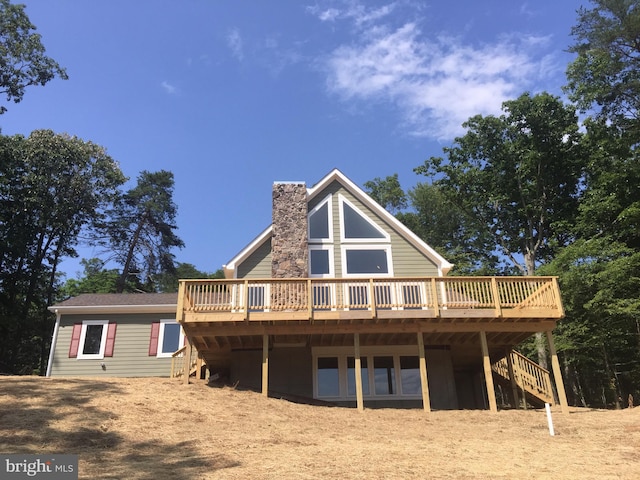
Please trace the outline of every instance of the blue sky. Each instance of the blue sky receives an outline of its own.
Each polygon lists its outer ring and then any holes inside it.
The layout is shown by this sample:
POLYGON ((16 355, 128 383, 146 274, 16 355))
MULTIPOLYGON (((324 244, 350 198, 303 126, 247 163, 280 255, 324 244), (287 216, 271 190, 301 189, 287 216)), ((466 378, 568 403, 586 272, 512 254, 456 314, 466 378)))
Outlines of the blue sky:
MULTIPOLYGON (((216 271, 271 223, 271 189, 274 181, 305 181, 310 187, 335 167, 359 185, 371 179, 397 173, 405 190, 423 179, 412 172, 429 156, 437 156, 462 130, 461 123, 474 114, 499 114, 501 103, 528 91, 561 94, 565 69, 572 56, 566 52, 579 6, 590 6, 586 0, 526 0, 377 1, 339 0, 332 1, 130 0, 91 1, 75 0, 22 0, 49 54, 66 68, 70 79, 28 89, 21 104, 7 104, 8 112, 0 117, 2 134, 25 134, 41 127, 67 133, 103 145, 133 183, 140 170, 171 170, 175 176, 174 198, 179 210, 178 233, 187 246, 175 253, 178 261, 191 263, 203 271, 216 271)), ((77 260, 62 264, 70 278, 80 270, 77 260)), ((79 250, 84 258, 99 254, 89 247, 79 250)))

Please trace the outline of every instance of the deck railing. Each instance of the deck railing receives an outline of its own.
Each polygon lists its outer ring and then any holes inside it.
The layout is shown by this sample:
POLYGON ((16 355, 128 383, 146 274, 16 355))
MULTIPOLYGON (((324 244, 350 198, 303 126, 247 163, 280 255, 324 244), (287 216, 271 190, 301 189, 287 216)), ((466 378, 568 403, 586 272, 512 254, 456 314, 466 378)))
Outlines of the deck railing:
POLYGON ((172 354, 170 378, 184 378, 185 372, 189 376, 194 373, 195 368, 196 377, 199 369, 203 364, 198 351, 194 347, 190 351, 190 358, 187 358, 187 354, 189 350, 186 345, 185 345, 172 354))
POLYGON ((557 317, 562 316, 562 308, 556 277, 424 277, 420 278, 365 278, 329 279, 325 278, 287 279, 187 280, 180 280, 179 310, 190 313, 308 312, 310 316, 317 311, 377 310, 433 310, 437 313, 442 310, 458 309, 493 310, 501 314, 504 310, 545 309, 557 312, 557 317))

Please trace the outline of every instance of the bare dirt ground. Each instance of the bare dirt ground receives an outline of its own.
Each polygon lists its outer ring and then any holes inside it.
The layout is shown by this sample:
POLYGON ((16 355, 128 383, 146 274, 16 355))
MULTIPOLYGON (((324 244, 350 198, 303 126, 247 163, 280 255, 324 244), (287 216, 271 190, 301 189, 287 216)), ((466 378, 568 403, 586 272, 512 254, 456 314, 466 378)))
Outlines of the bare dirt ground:
POLYGON ((0 377, 0 453, 71 453, 80 455, 80 479, 143 479, 148 480, 325 478, 338 479, 421 479, 425 478, 446 479, 640 479, 640 408, 611 411, 572 408, 570 415, 553 414, 556 436, 550 436, 544 411, 442 411, 426 414, 422 410, 368 409, 361 413, 353 409, 300 405, 250 392, 194 384, 186 386, 170 379, 48 379, 36 377, 0 377))

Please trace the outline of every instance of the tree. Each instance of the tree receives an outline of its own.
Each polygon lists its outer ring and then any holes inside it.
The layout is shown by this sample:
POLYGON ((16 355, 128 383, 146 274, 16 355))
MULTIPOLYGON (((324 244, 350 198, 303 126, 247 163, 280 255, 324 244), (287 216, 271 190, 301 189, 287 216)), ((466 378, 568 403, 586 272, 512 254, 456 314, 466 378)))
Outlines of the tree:
MULTIPOLYGON (((566 244, 569 239, 567 223, 576 215, 584 164, 584 159, 577 119, 574 109, 547 93, 531 96, 526 93, 517 99, 503 103, 504 114, 500 116, 474 116, 463 125, 468 130, 464 136, 455 139, 455 146, 443 148, 447 158, 432 157, 414 171, 430 177, 452 208, 471 219, 473 228, 480 228, 493 239, 495 250, 510 261, 522 274, 531 275, 539 262, 550 258, 557 247, 566 244)), ((477 246, 486 248, 484 241, 477 246)), ((487 252, 475 252, 479 255, 487 252)))
POLYGON ((76 255, 75 249, 81 231, 100 219, 105 209, 115 197, 124 178, 118 166, 102 147, 78 138, 39 129, 26 138, 20 135, 10 137, 0 136, 0 257, 0 371, 16 373, 42 368, 53 323, 47 308, 53 301, 57 284, 58 267, 63 257, 76 255))
POLYGON ((83 267, 83 276, 67 280, 60 290, 59 296, 63 299, 86 293, 116 293, 116 285, 120 274, 117 269, 104 270, 104 264, 99 258, 92 258, 90 259, 82 259, 80 263, 83 267))
MULTIPOLYGON (((503 103, 504 114, 500 116, 474 116, 463 125, 468 132, 455 140, 456 145, 444 149, 447 158, 433 157, 417 168, 416 172, 430 176, 451 206, 471 220, 469 224, 479 229, 483 241, 475 244, 476 247, 488 248, 485 239, 492 238, 494 247, 486 252, 477 251, 476 255, 497 253, 508 260, 524 275, 534 275, 538 262, 550 260, 559 247, 566 245, 571 238, 569 225, 576 214, 584 166, 584 158, 575 110, 546 92, 533 96, 525 93, 517 99, 503 103)), ((542 336, 537 335, 538 362, 546 367, 546 349, 542 336)))
POLYGON ((407 199, 406 195, 402 189, 399 182, 397 172, 391 176, 387 176, 384 180, 378 177, 370 181, 364 183, 365 190, 374 200, 391 213, 394 214, 407 207, 407 199))
POLYGON ((178 262, 174 272, 167 272, 159 275, 157 284, 158 284, 157 290, 164 293, 177 292, 180 279, 225 279, 223 270, 219 269, 213 273, 204 272, 199 270, 192 264, 178 262))
POLYGON ((413 211, 400 213, 395 216, 421 238, 456 266, 454 274, 465 275, 494 275, 505 271, 500 265, 500 259, 494 252, 495 248, 490 237, 482 227, 476 225, 476 220, 463 212, 452 208, 439 185, 419 182, 416 186, 409 190, 407 195, 413 211))
MULTIPOLYGON (((24 95, 26 87, 34 85, 44 85, 56 77, 67 79, 66 71, 56 62, 45 54, 45 48, 41 42, 41 36, 33 32, 36 28, 30 21, 24 10, 25 5, 12 5, 9 0, 0 0, 0 54, 0 93, 5 94, 7 101, 20 102, 24 95)), ((6 111, 5 106, 0 106, 0 115, 6 111)))
POLYGON ((154 275, 175 271, 171 249, 175 247, 181 248, 185 245, 175 233, 176 228, 175 221, 177 210, 172 198, 174 182, 173 173, 162 170, 157 172, 142 171, 138 178, 137 185, 122 195, 109 213, 109 217, 98 230, 102 236, 99 240, 106 249, 114 255, 112 259, 122 266, 116 289, 118 293, 123 292, 130 276, 136 276, 145 291, 155 291, 154 275))
POLYGON ((572 28, 572 34, 577 42, 568 49, 578 56, 569 66, 567 72, 568 83, 566 87, 571 99, 584 111, 594 109, 597 116, 632 134, 636 142, 640 131, 638 124, 640 109, 640 43, 638 39, 640 35, 640 3, 636 0, 591 0, 595 8, 589 9, 582 7, 578 10, 578 24, 572 28))

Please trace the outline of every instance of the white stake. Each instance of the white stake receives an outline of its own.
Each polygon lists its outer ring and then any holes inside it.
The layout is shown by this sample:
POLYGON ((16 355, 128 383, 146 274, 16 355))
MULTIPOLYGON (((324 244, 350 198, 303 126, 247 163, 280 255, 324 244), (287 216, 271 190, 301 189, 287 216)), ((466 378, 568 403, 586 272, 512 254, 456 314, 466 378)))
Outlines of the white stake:
POLYGON ((547 416, 549 430, 550 436, 554 436, 554 430, 552 418, 551 413, 550 405, 549 403, 545 403, 545 407, 547 416))

